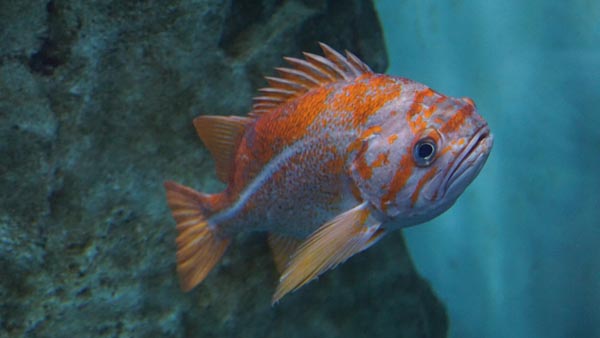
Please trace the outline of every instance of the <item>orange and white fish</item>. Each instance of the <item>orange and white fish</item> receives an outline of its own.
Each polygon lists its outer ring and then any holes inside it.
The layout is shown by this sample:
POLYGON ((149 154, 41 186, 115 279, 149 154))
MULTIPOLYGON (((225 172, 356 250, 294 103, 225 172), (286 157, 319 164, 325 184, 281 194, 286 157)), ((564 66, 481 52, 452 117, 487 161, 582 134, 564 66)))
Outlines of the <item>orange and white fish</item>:
POLYGON ((492 148, 493 138, 486 122, 477 112, 472 99, 445 96, 422 84, 403 78, 374 73, 369 67, 349 51, 344 56, 324 44, 320 44, 325 56, 304 53, 305 59, 285 58, 292 68, 276 68, 282 77, 267 77, 270 87, 261 90, 248 117, 200 116, 193 121, 197 132, 215 159, 218 178, 227 184, 225 191, 217 194, 204 194, 173 182, 165 182, 168 202, 177 225, 177 268, 183 290, 190 290, 203 280, 225 252, 233 236, 240 231, 267 231, 281 277, 273 298, 273 303, 359 252, 365 250, 391 231, 425 222, 447 210, 479 173, 492 148))

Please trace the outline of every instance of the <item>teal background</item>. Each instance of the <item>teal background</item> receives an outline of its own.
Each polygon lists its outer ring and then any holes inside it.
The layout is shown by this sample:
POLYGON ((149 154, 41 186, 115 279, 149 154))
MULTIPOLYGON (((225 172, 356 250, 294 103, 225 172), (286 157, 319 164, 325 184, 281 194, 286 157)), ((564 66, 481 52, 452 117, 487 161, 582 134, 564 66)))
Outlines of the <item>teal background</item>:
POLYGON ((417 268, 431 282, 436 293, 446 304, 450 318, 450 337, 514 337, 600 337, 600 149, 600 1, 473 1, 404 1, 380 0, 375 2, 382 22, 390 59, 389 74, 411 78, 446 94, 473 98, 495 134, 495 145, 487 165, 476 180, 450 211, 433 221, 404 231, 417 268))

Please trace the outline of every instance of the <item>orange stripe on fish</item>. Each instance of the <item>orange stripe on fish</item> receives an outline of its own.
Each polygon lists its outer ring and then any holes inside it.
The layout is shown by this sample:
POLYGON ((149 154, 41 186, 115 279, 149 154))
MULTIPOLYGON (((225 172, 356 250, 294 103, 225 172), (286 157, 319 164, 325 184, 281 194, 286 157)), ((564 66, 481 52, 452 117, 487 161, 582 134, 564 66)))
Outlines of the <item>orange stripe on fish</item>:
POLYGON ((411 196, 411 204, 413 207, 416 203, 418 199, 419 195, 425 184, 426 183, 437 173, 437 168, 432 168, 419 180, 415 189, 412 195, 411 196))
POLYGON ((450 133, 455 131, 461 127, 465 120, 472 115, 473 111, 473 106, 465 105, 459 110, 440 128, 440 132, 445 133, 450 133))
POLYGON ((378 154, 374 162, 373 160, 372 167, 375 168, 381 167, 388 164, 389 164, 388 153, 386 152, 387 153, 382 153, 378 154))
POLYGON ((372 177, 373 171, 371 167, 367 162, 366 153, 368 149, 368 144, 365 142, 361 142, 362 146, 359 151, 356 157, 356 161, 354 163, 354 168, 359 174, 362 179, 367 180, 372 177))
POLYGON ((401 93, 401 86, 390 78, 386 76, 375 75, 371 74, 366 74, 356 79, 355 83, 350 84, 346 86, 336 95, 332 98, 331 105, 332 109, 342 112, 348 111, 353 113, 353 127, 355 128, 364 124, 370 116, 374 114, 383 106, 401 93), (356 103, 358 97, 361 102, 356 103))
POLYGON ((407 119, 410 119, 421 111, 421 107, 423 102, 426 97, 432 96, 434 95, 434 91, 429 88, 420 91, 415 94, 415 97, 413 102, 408 112, 407 113, 407 119))
POLYGON ((412 152, 410 148, 408 148, 398 164, 396 172, 393 176, 387 191, 384 195, 381 200, 381 209, 386 212, 388 205, 388 203, 394 201, 399 191, 405 186, 413 171, 414 167, 412 157, 412 152))
POLYGON ((410 127, 414 135, 420 130, 424 129, 427 125, 423 118, 423 114, 421 114, 423 109, 423 102, 425 98, 433 96, 435 92, 429 88, 416 92, 415 95, 414 100, 407 113, 406 118, 407 122, 410 127))
POLYGON ((363 144, 369 137, 382 131, 382 127, 377 125, 376 125, 369 128, 360 134, 360 136, 353 141, 346 150, 349 153, 360 149, 363 145, 363 144))
POLYGON ((424 117, 426 118, 430 118, 437 109, 437 105, 435 104, 433 105, 432 105, 427 109, 424 112, 424 117))

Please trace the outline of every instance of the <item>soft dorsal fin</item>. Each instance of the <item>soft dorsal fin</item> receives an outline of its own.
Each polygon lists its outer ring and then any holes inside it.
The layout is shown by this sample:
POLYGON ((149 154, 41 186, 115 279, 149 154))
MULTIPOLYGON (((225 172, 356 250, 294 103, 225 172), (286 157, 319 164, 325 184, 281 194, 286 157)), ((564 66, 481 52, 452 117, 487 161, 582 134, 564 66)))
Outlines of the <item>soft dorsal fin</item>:
POLYGON ((216 166, 217 176, 221 181, 226 182, 230 175, 237 146, 238 141, 244 131, 246 126, 252 119, 247 117, 231 116, 227 117, 223 116, 199 116, 193 120, 194 125, 199 136, 213 156, 216 166))
POLYGON ((270 233, 268 237, 268 242, 272 250, 275 264, 277 269, 280 274, 284 272, 284 271, 287 266, 288 262, 297 249, 302 243, 302 240, 291 237, 282 236, 274 233, 270 233))
POLYGON ((259 89, 261 94, 253 99, 254 102, 250 116, 256 117, 268 112, 282 104, 303 94, 312 89, 334 82, 353 79, 367 73, 372 73, 371 69, 355 55, 346 50, 346 56, 342 55, 329 46, 323 43, 319 43, 324 56, 304 52, 305 60, 289 57, 283 57, 291 66, 291 68, 276 68, 281 77, 266 77, 270 87, 259 89))

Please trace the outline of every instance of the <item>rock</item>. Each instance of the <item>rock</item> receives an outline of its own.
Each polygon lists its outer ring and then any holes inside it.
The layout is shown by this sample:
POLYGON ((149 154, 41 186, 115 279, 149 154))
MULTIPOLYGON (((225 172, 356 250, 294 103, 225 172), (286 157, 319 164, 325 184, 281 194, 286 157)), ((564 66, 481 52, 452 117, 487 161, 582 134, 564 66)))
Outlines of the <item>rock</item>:
POLYGON ((379 72, 384 70, 387 62, 378 19, 370 1, 265 0, 258 2, 213 0, 157 2, 111 1, 37 1, 1 2, 0 11, 0 223, 0 336, 55 337, 85 336, 130 337, 380 337, 445 337, 447 321, 444 309, 414 269, 399 233, 271 307, 269 300, 278 280, 263 234, 242 234, 204 283, 188 294, 180 291, 175 271, 174 223, 167 210, 162 181, 172 179, 206 191, 217 191, 223 187, 215 179, 212 159, 195 134, 190 120, 200 114, 246 114, 257 87, 266 85, 261 76, 272 74, 284 55, 299 56, 302 50, 318 52, 316 41, 324 41, 336 48, 353 50, 379 72))

